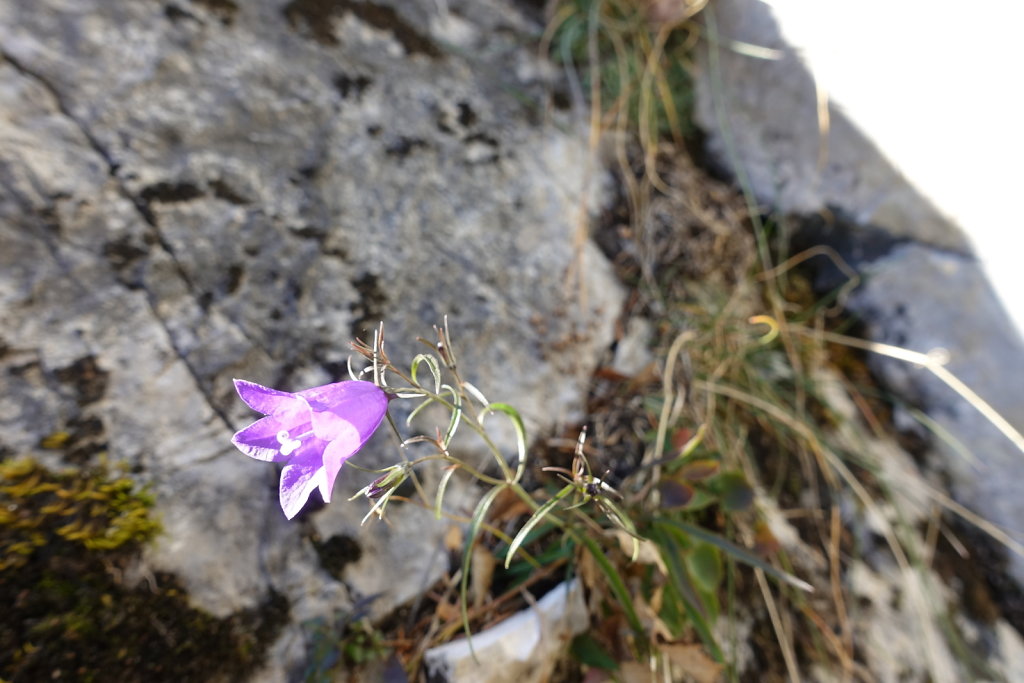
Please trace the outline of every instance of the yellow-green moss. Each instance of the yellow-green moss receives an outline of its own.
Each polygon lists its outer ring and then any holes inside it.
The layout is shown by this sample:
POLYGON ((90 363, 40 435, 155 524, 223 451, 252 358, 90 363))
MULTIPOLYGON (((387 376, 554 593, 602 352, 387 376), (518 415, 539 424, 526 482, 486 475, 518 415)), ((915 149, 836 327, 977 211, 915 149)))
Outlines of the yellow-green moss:
POLYGON ((105 468, 97 468, 90 471, 54 473, 44 468, 31 458, 4 460, 0 465, 0 572, 24 566, 35 550, 44 547, 54 535, 90 550, 114 550, 129 544, 140 544, 152 538, 160 529, 159 524, 149 516, 153 500, 146 492, 135 490, 134 482, 124 477, 111 479, 105 468))
POLYGON ((0 681, 68 680, 85 681, 113 680, 126 681, 242 680, 262 662, 266 648, 287 618, 287 600, 273 594, 262 607, 219 620, 189 606, 186 593, 173 576, 157 573, 141 587, 127 587, 121 579, 124 570, 136 561, 143 544, 159 533, 159 523, 150 516, 154 498, 131 481, 103 466, 56 473, 29 458, 0 461, 0 602, 6 610, 0 625, 0 681))

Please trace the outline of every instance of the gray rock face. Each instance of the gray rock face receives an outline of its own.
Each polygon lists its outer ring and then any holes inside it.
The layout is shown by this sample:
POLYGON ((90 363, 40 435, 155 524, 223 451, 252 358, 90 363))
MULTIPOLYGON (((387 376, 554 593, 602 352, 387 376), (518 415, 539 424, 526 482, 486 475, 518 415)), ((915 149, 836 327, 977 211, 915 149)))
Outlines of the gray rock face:
MULTIPOLYGON (((408 569, 422 586, 439 570, 408 556, 377 558, 377 573, 361 570, 343 583, 326 574, 299 525, 286 523, 276 503, 276 468, 245 458, 228 443, 231 433, 254 418, 234 396, 230 378, 242 377, 291 391, 343 377, 348 341, 386 319, 392 354, 399 359, 447 313, 467 377, 485 392, 519 407, 535 434, 577 409, 590 371, 609 339, 622 296, 604 258, 575 231, 579 211, 600 203, 603 171, 591 168, 585 138, 571 127, 539 126, 547 68, 519 43, 538 28, 511 8, 495 3, 451 3, 450 15, 431 2, 396 4, 209 0, 41 2, 0 1, 0 112, 0 448, 4 454, 38 454, 41 437, 63 430, 85 454, 103 449, 153 485, 166 533, 148 560, 153 567, 181 575, 197 604, 219 616, 259 603, 272 588, 289 598, 296 621, 346 606, 349 598, 395 585, 386 568, 401 564, 402 590, 378 598, 379 611, 410 597, 408 569)), ((393 441, 379 433, 360 461, 370 467, 398 460, 393 441)), ((347 474, 331 506, 352 506, 341 495, 364 484, 368 475, 347 474)), ((319 525, 367 540, 374 529, 338 521, 319 525)), ((443 529, 416 529, 417 541, 428 549, 443 529)))
MULTIPOLYGON (((858 125, 858 121, 832 98, 826 74, 818 78, 808 63, 808 55, 790 42, 786 25, 780 25, 779 10, 760 0, 725 0, 713 8, 719 44, 712 52, 703 51, 697 80, 696 119, 710 133, 709 144, 712 154, 744 176, 759 199, 785 213, 816 213, 828 207, 840 207, 858 223, 883 225, 892 234, 962 251, 968 245, 960 229, 923 196, 858 125), (763 49, 753 53, 737 44, 755 46, 763 49), (826 111, 820 111, 819 101, 824 101, 826 111)), ((798 7, 788 13, 799 20, 798 7)))
MULTIPOLYGON (((1020 389, 1024 384, 1024 342, 1008 323, 978 263, 968 258, 909 243, 867 266, 867 282, 853 294, 849 306, 868 321, 872 337, 881 342, 918 350, 945 349, 951 353, 947 369, 979 394, 1012 425, 1024 425, 1024 406, 1020 389), (936 297, 937 285, 945 295, 936 297)), ((873 363, 891 387, 925 407, 934 421, 957 441, 935 440, 944 455, 944 467, 952 474, 953 494, 986 517, 1005 528, 1019 542, 1024 542, 1024 512, 1018 490, 1022 454, 1000 431, 945 383, 923 368, 880 356, 873 363)), ((1016 579, 1024 584, 1024 558, 1011 554, 1011 566, 1016 579)))
MULTIPOLYGON (((868 17, 853 3, 832 3, 827 10, 801 3, 724 0, 713 7, 718 43, 703 56, 697 86, 697 117, 708 130, 711 152, 750 186, 760 200, 783 213, 835 215, 859 227, 887 233, 885 250, 902 241, 908 244, 881 256, 864 242, 847 250, 867 279, 849 305, 868 322, 873 339, 922 352, 944 347, 951 358, 949 369, 991 404, 1018 430, 1024 430, 1024 344, 1021 340, 1020 268, 998 268, 1021 250, 1020 230, 1006 229, 1005 221, 979 221, 947 192, 926 194, 949 183, 976 204, 991 204, 991 193, 977 186, 975 157, 959 146, 946 147, 941 160, 934 156, 940 139, 954 126, 949 121, 932 143, 916 149, 900 141, 923 138, 918 126, 934 131, 941 95, 920 85, 948 79, 941 54, 920 64, 914 60, 934 49, 933 23, 947 24, 925 3, 908 3, 902 11, 919 14, 923 26, 910 32, 909 23, 886 22, 901 27, 894 35, 879 35, 876 46, 860 57, 841 53, 848 36, 864 36, 853 20, 844 26, 842 17, 868 17), (820 96, 827 96, 827 117, 819 109, 820 96), (909 107, 919 115, 912 120, 903 109, 909 107), (929 170, 944 168, 945 179, 929 170), (899 169, 891 155, 899 151, 899 169)), ((979 460, 972 466, 937 438, 943 468, 954 476, 953 492, 973 509, 1024 540, 1024 504, 1013 483, 1024 477, 1020 450, 998 432, 978 412, 938 380, 897 360, 877 359, 883 375, 904 395, 927 406, 931 417, 979 460)), ((993 162, 1013 158, 1020 123, 1001 126, 1001 139, 988 151, 993 162)), ((971 50, 973 70, 981 80, 1005 66, 985 50, 971 50)), ((1012 572, 1024 584, 1024 559, 1012 557, 1012 572)), ((988 127, 986 120, 956 120, 956 126, 988 127)), ((991 138, 991 130, 970 132, 991 138)), ((957 28, 959 34, 973 33, 973 29, 957 28)))

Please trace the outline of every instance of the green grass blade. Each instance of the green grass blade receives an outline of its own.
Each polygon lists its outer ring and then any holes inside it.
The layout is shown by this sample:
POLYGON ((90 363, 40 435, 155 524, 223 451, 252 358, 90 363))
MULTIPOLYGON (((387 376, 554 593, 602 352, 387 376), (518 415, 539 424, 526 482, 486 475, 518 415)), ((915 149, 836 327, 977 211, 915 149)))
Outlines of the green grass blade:
POLYGON ((581 543, 586 547, 607 579, 612 592, 620 604, 630 625, 639 641, 645 641, 647 637, 632 600, 629 591, 622 578, 615 569, 597 542, 593 539, 585 535, 580 538, 581 543))
POLYGON ((452 402, 455 408, 452 412, 451 418, 443 440, 443 446, 447 449, 457 430, 463 412, 461 395, 450 385, 444 384, 440 389, 450 391, 452 395, 452 402))
POLYGON ((652 532, 652 538, 659 547, 671 580, 666 585, 671 598, 683 606, 684 610, 704 644, 718 662, 724 662, 724 656, 715 639, 707 618, 708 611, 682 562, 682 550, 670 530, 656 528, 652 532))
POLYGON ((452 466, 443 473, 439 482, 435 502, 435 519, 440 520, 442 516, 442 510, 444 495, 448 484, 458 467, 452 466))
POLYGON ((412 421, 416 418, 421 411, 431 404, 435 402, 435 399, 427 397, 417 406, 409 414, 406 419, 406 426, 408 427, 412 425, 412 421))
POLYGON ((639 556, 640 546, 639 542, 642 538, 637 531, 635 525, 625 512, 617 505, 608 498, 603 498, 600 502, 600 506, 611 521, 617 526, 628 533, 633 542, 633 550, 631 556, 631 561, 635 562, 639 556))
POLYGON ((507 487, 503 484, 490 489, 480 500, 474 512, 468 529, 463 553, 462 572, 460 588, 460 606, 464 630, 466 634, 470 652, 475 656, 472 645, 468 611, 468 583, 473 549, 481 526, 491 505, 499 493, 507 487))
POLYGON ((411 363, 410 376, 414 384, 421 386, 417 376, 417 372, 420 364, 425 362, 428 366, 434 380, 434 393, 439 395, 441 386, 441 379, 440 368, 437 360, 431 354, 417 354, 411 363))
POLYGON ((515 476, 513 481, 519 481, 524 473, 526 465, 526 433, 524 424, 520 415, 512 406, 504 403, 490 403, 483 410, 480 415, 479 420, 481 424, 487 415, 496 412, 501 412, 508 416, 512 422, 516 433, 517 443, 518 464, 515 476))
POLYGON ((566 486, 549 500, 542 504, 527 521, 515 536, 507 552, 504 565, 505 569, 509 567, 511 560, 530 532, 536 525, 543 521, 558 503, 562 499, 571 493, 575 487, 571 484, 566 486))
POLYGON ((767 574, 780 581, 807 592, 814 592, 814 588, 807 582, 777 568, 766 562, 750 552, 736 545, 730 541, 714 533, 684 522, 667 519, 657 520, 656 525, 671 526, 689 535, 707 542, 717 547, 737 560, 753 567, 761 569, 767 574))

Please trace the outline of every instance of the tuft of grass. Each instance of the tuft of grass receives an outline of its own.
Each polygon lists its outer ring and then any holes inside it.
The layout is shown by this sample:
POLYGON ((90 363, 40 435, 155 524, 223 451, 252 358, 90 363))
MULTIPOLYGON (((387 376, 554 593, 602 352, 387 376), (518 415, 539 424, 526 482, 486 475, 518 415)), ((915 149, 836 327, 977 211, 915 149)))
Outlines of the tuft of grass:
POLYGON ((564 0, 555 4, 542 48, 568 69, 571 89, 577 100, 586 99, 600 121, 601 130, 626 131, 633 134, 646 149, 651 149, 667 136, 680 144, 692 131, 693 90, 690 69, 693 51, 699 35, 698 25, 691 20, 706 4, 703 0, 692 3, 638 2, 634 0, 564 0))
MULTIPOLYGON (((891 398, 873 384, 863 352, 881 353, 923 365, 964 397, 1017 444, 1024 439, 942 366, 942 359, 852 339, 840 305, 858 278, 829 248, 819 246, 790 258, 785 228, 766 220, 750 192, 710 180, 688 157, 692 90, 688 64, 705 31, 715 43, 713 14, 698 18, 706 3, 567 0, 554 3, 542 48, 566 67, 574 99, 590 106, 593 146, 612 140, 626 209, 609 215, 595 237, 615 261, 622 280, 636 289, 628 315, 654 320, 659 372, 627 377, 599 370, 587 420, 594 446, 587 449, 587 473, 600 471, 619 494, 617 516, 631 520, 630 538, 601 524, 576 550, 576 566, 592 592, 593 626, 578 648, 582 664, 611 669, 607 662, 646 662, 670 676, 672 644, 699 642, 731 678, 737 677, 727 624, 755 617, 761 671, 795 680, 814 662, 852 677, 865 673, 854 644, 846 572, 861 551, 844 527, 852 517, 871 520, 900 576, 933 677, 942 669, 943 648, 964 651, 963 644, 943 637, 940 591, 929 568, 936 536, 950 533, 940 516, 930 518, 926 534, 898 475, 873 453, 894 434, 888 420, 891 398), (803 261, 829 257, 850 279, 845 286, 819 299, 799 269, 803 261), (800 534, 797 546, 783 544, 773 533, 787 526, 800 534)), ((937 509, 959 515, 1019 553, 1006 534, 930 488, 923 493, 937 509)), ((565 471, 566 459, 554 452, 553 467, 565 471)), ((569 489, 550 489, 548 496, 566 496, 569 489)), ((536 512, 527 525, 541 526, 536 512)))

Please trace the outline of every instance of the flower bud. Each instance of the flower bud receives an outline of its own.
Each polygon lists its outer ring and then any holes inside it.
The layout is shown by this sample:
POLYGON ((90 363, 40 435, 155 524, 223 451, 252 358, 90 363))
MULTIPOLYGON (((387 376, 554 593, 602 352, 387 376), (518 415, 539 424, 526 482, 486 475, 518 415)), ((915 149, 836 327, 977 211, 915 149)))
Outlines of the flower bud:
POLYGON ((386 473, 374 481, 364 489, 365 497, 375 500, 380 498, 387 493, 397 488, 404 482, 407 477, 406 467, 403 465, 397 465, 387 469, 386 473))

